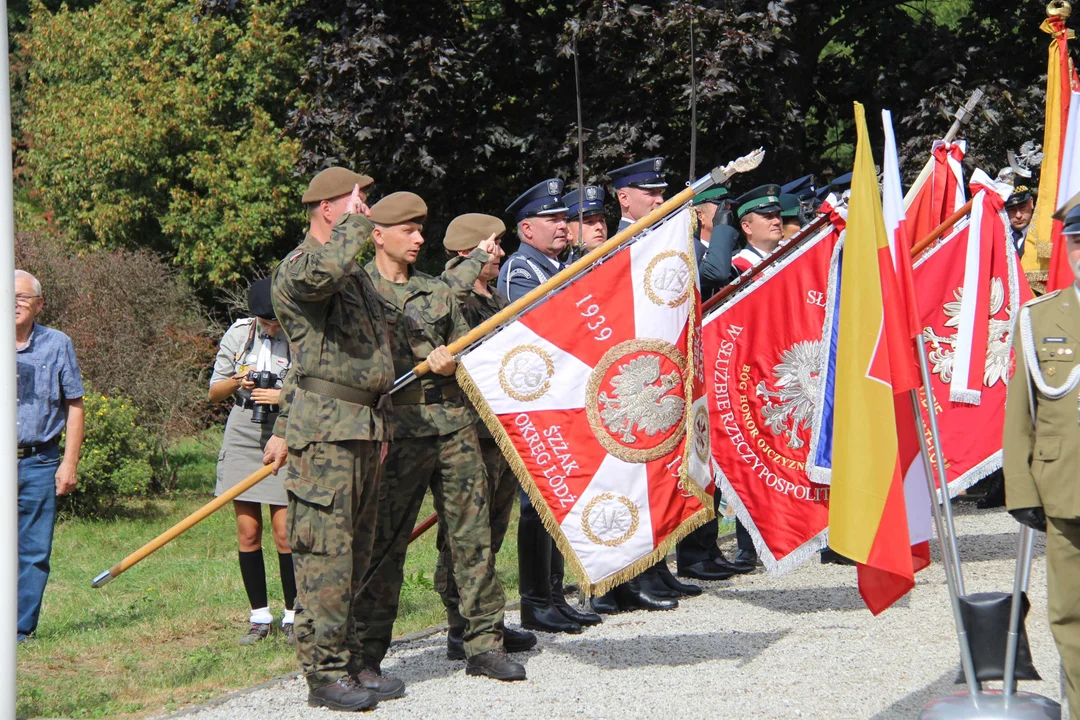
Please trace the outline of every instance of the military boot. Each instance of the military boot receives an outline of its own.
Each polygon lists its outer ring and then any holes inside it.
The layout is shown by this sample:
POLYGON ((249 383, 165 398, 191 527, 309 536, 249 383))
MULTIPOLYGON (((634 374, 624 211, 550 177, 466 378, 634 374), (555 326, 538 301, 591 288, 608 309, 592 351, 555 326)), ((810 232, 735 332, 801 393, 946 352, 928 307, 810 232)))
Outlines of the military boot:
POLYGON ((521 625, 525 629, 556 633, 561 632, 575 634, 583 632, 582 626, 563 615, 554 604, 551 591, 551 567, 552 541, 537 514, 533 511, 521 513, 518 530, 519 576, 521 625))
POLYGON ((472 676, 484 676, 503 681, 517 681, 526 679, 526 674, 524 666, 508 658, 502 649, 488 651, 468 658, 466 662, 466 674, 472 676))
POLYGON ((309 691, 307 702, 310 707, 326 707, 333 710, 346 711, 360 711, 374 709, 378 703, 378 698, 373 692, 360 686, 352 677, 346 675, 335 682, 309 691))
POLYGON ((592 610, 601 614, 616 614, 622 611, 618 603, 614 589, 605 594, 591 598, 590 603, 592 610))
POLYGON ((604 622, 598 614, 580 611, 571 606, 566 599, 563 586, 564 568, 564 558, 557 548, 552 550, 551 567, 551 593, 554 605, 565 617, 583 626, 592 626, 604 622))
POLYGON ((678 607, 678 600, 667 598, 659 598, 652 595, 643 587, 638 578, 635 578, 616 587, 613 591, 618 606, 623 610, 672 610, 678 607))
POLYGON ((665 560, 661 560, 654 568, 657 575, 666 586, 670 589, 681 595, 691 597, 701 595, 703 591, 700 586, 679 581, 671 572, 665 560))
POLYGON ((375 694, 379 701, 389 700, 399 698, 405 695, 405 683, 398 678, 382 674, 381 668, 377 666, 366 665, 363 669, 351 676, 355 683, 361 687, 375 694))
POLYGON ((681 594, 666 585, 660 576, 655 565, 640 574, 637 578, 641 588, 656 598, 669 599, 678 599, 681 594))
MULTIPOLYGON (((533 648, 537 643, 537 638, 533 633, 513 628, 509 628, 501 623, 497 627, 502 631, 504 650, 508 653, 524 652, 533 648)), ((447 638, 447 659, 452 660, 466 660, 466 655, 463 638, 464 629, 451 627, 448 631, 447 638)))

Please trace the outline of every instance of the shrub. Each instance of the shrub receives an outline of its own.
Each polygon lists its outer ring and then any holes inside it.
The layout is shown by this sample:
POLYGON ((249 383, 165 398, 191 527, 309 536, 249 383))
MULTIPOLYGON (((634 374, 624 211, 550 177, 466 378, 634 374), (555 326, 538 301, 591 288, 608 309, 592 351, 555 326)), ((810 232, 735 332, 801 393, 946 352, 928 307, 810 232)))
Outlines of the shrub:
POLYGON ((151 456, 154 436, 138 422, 139 412, 130 399, 120 395, 104 396, 87 388, 84 398, 86 415, 85 434, 78 470, 79 480, 75 491, 61 501, 61 511, 86 516, 100 514, 119 500, 145 494, 152 483, 151 456))

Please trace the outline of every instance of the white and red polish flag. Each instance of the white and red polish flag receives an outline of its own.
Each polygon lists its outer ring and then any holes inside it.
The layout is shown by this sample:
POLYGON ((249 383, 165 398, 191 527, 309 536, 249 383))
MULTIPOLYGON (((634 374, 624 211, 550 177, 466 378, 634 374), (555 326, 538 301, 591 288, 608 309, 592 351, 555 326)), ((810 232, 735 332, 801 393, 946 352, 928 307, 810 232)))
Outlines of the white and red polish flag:
POLYGON ((686 534, 712 518, 709 436, 700 345, 700 296, 688 208, 684 208, 604 258, 601 263, 565 285, 459 359, 458 380, 476 406, 586 593, 600 594, 655 564, 686 534))
POLYGON ((930 158, 904 198, 907 230, 913 245, 925 237, 966 203, 962 163, 966 152, 966 141, 947 142, 938 139, 933 145, 930 158))

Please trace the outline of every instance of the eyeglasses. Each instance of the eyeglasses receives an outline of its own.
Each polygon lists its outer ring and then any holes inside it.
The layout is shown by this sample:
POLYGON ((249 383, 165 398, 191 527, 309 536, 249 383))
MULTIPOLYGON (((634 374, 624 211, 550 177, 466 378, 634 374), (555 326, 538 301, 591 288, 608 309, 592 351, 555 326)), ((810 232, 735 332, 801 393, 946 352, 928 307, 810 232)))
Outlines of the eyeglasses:
POLYGON ((33 299, 43 297, 40 295, 16 294, 15 299, 16 304, 29 305, 33 299))

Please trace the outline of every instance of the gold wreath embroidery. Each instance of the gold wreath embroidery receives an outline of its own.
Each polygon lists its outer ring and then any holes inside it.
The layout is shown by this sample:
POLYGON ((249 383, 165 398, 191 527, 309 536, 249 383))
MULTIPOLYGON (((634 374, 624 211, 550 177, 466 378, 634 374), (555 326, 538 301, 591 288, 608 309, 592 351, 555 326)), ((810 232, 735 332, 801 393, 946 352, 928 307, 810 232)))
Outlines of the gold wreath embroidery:
POLYGON ((540 398, 550 389, 550 380, 554 373, 554 363, 549 354, 543 349, 534 345, 522 345, 514 348, 504 356, 499 372, 499 383, 504 392, 510 397, 521 402, 531 402, 540 398), (518 356, 526 354, 542 359, 546 370, 546 376, 540 377, 540 372, 534 368, 529 367, 527 358, 518 356), (517 385, 510 382, 518 378, 525 387, 536 387, 532 392, 525 392, 517 385))
POLYGON ((644 463, 666 456, 674 450, 685 435, 686 425, 683 417, 686 400, 681 394, 668 394, 672 389, 683 387, 681 373, 686 369, 686 357, 677 347, 660 339, 635 339, 620 343, 607 351, 592 372, 587 386, 586 409, 591 429, 601 446, 616 458, 631 463, 644 463), (620 368, 620 376, 627 374, 641 375, 625 385, 638 391, 633 393, 617 392, 612 396, 600 393, 600 386, 609 369, 628 355, 640 352, 653 354, 631 359, 620 368), (672 430, 671 435, 655 447, 642 449, 628 447, 612 435, 621 435, 626 443, 636 441, 635 431, 652 435, 672 430), (656 355, 666 357, 679 369, 662 377, 659 373, 659 359, 656 355), (656 365, 644 372, 644 366, 632 367, 641 361, 656 360, 656 365), (669 426, 667 419, 677 417, 669 426), (603 409, 599 408, 602 401, 607 406, 603 409))
POLYGON ((681 306, 689 298, 691 286, 689 269, 690 265, 690 258, 686 253, 669 250, 658 254, 652 259, 646 268, 644 282, 646 294, 650 301, 659 306, 674 308, 681 306), (681 273, 673 268, 667 268, 655 279, 658 286, 662 282, 661 290, 677 290, 680 294, 673 300, 667 301, 660 297, 654 289, 654 275, 660 263, 672 257, 678 258, 683 264, 684 271, 681 273))
MULTIPOLYGON (((617 547, 633 537, 639 527, 639 512, 637 507, 628 497, 609 492, 605 492, 595 497, 587 503, 582 513, 581 526, 584 533, 591 542, 608 547, 617 547), (620 536, 609 539, 604 539, 597 535, 592 526, 590 518, 592 512, 598 504, 615 501, 621 504, 629 513, 629 526, 620 536)), ((621 523, 616 508, 601 515, 598 519, 603 521, 607 530, 615 529, 622 530, 621 523)))

